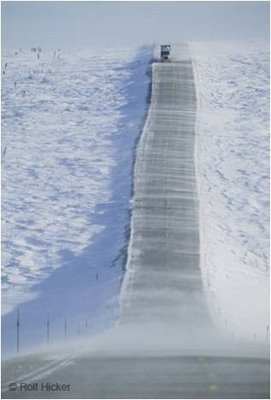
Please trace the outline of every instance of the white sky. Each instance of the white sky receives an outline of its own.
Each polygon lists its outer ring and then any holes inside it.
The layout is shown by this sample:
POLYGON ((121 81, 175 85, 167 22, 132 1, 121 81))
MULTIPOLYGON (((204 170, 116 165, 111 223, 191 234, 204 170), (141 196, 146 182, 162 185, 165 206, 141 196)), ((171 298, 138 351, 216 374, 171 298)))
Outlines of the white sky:
POLYGON ((49 48, 66 48, 99 47, 112 46, 117 47, 154 42, 155 38, 159 42, 173 42, 185 40, 194 40, 249 39, 269 39, 269 2, 249 1, 213 1, 209 2, 179 1, 142 2, 132 1, 119 2, 87 1, 58 2, 54 1, 37 1, 31 2, 17 1, 2 1, 2 47, 22 48, 38 45, 49 48))

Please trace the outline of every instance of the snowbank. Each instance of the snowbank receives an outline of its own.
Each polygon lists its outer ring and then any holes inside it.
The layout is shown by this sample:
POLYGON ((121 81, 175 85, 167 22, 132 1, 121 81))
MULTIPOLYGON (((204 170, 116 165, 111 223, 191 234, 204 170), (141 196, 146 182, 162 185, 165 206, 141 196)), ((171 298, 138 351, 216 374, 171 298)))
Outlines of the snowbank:
POLYGON ((133 150, 144 119, 149 82, 147 67, 152 54, 152 47, 123 49, 41 52, 38 59, 37 52, 8 50, 3 51, 2 66, 3 73, 2 168, 2 211, 3 233, 2 239, 3 261, 2 312, 8 317, 3 320, 4 339, 11 342, 16 319, 14 308, 22 304, 23 331, 27 334, 23 343, 39 338, 44 341, 44 319, 49 310, 56 331, 59 324, 59 335, 63 337, 64 315, 68 317, 69 332, 85 331, 90 318, 102 318, 107 313, 102 325, 108 324, 108 318, 114 318, 114 297, 116 303, 123 274, 124 254, 123 248, 126 244, 132 181, 133 150))
POLYGON ((198 186, 200 206, 201 246, 201 267, 203 272, 205 288, 214 319, 221 330, 233 336, 262 342, 267 340, 269 332, 269 198, 269 55, 268 46, 262 43, 234 42, 222 43, 196 43, 192 45, 195 73, 198 91, 198 113, 196 154, 198 186))

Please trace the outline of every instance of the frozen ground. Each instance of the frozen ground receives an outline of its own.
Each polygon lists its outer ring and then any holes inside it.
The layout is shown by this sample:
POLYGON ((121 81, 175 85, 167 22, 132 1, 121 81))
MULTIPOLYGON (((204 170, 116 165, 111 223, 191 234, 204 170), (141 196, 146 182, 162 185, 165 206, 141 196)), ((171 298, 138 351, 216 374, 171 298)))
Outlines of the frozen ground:
POLYGON ((198 116, 196 156, 200 207, 201 247, 201 266, 210 307, 217 325, 225 332, 235 337, 242 337, 266 343, 269 331, 269 179, 269 46, 262 43, 240 42, 222 43, 197 43, 192 45, 198 94, 198 116))
MULTIPOLYGON (((4 342, 15 342, 15 318, 14 308, 21 304, 23 331, 45 341, 45 325, 46 313, 50 312, 53 323, 52 329, 56 329, 58 319, 58 330, 63 332, 65 314, 69 319, 69 331, 80 332, 88 323, 87 319, 96 314, 101 316, 104 308, 110 308, 108 313, 112 316, 123 273, 125 243, 127 234, 133 157, 133 149, 144 119, 149 79, 147 75, 147 65, 152 54, 152 48, 95 51, 57 52, 42 51, 38 59, 37 53, 29 50, 4 50, 2 61, 2 88, 3 92, 2 113, 2 219, 3 235, 2 240, 3 260, 2 311, 6 316, 3 321, 4 342), (71 320, 77 314, 77 323, 71 320)), ((24 338, 22 346, 26 344, 28 337, 24 338)))

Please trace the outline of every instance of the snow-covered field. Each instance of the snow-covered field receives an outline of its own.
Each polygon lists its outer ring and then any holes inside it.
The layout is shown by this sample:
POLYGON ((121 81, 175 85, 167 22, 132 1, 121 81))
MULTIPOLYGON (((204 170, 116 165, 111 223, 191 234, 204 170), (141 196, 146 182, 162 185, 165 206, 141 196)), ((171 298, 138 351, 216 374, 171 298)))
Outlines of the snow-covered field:
MULTIPOLYGON (((39 60, 36 53, 29 51, 4 50, 2 61, 2 113, 2 262, 3 266, 2 309, 7 318, 3 320, 4 343, 15 344, 15 307, 23 305, 25 335, 29 341, 38 336, 44 341, 45 315, 50 310, 51 318, 59 321, 58 334, 63 335, 63 316, 77 316, 72 330, 86 329, 88 316, 99 315, 107 308, 108 302, 116 302, 122 279, 128 230, 134 146, 139 135, 146 110, 146 98, 149 81, 146 70, 153 51, 150 47, 144 49, 65 52, 41 52, 39 60)), ((266 342, 268 331, 268 296, 269 292, 268 263, 268 241, 269 143, 268 134, 269 112, 269 75, 268 46, 243 43, 198 44, 192 46, 198 98, 198 114, 196 156, 200 211, 201 243, 201 267, 210 307, 217 325, 231 335, 266 342)), ((114 318, 113 306, 108 312, 114 318)))
POLYGON ((196 156, 200 207, 201 243, 201 263, 206 291, 214 318, 223 331, 226 329, 230 335, 266 342, 269 331, 269 144, 269 49, 268 44, 247 42, 220 42, 216 43, 194 43, 192 48, 198 95, 198 116, 196 156))
MULTIPOLYGON (((112 296, 112 291, 106 289, 117 280, 119 286, 122 278, 121 267, 113 274, 111 265, 118 256, 125 241, 125 230, 128 223, 129 204, 134 145, 139 134, 146 110, 146 98, 149 81, 147 66, 153 50, 147 47, 140 49, 118 49, 86 51, 41 51, 39 59, 36 52, 28 50, 4 50, 2 60, 2 133, 2 246, 3 258, 2 313, 9 313, 20 304, 36 298, 43 290, 38 286, 59 269, 72 261, 76 268, 68 278, 71 283, 62 282, 60 289, 70 291, 72 281, 76 287, 79 272, 83 282, 89 280, 89 291, 103 292, 104 298, 112 296), (85 269, 79 270, 80 257, 85 257, 85 269), (104 249, 98 248, 102 244, 96 238, 104 238, 104 249), (90 247, 93 253, 87 254, 90 247)), ((53 309, 53 304, 48 304, 48 309, 53 309)), ((70 297, 77 295, 71 292, 70 297)), ((25 314, 32 311, 26 309, 25 314)))

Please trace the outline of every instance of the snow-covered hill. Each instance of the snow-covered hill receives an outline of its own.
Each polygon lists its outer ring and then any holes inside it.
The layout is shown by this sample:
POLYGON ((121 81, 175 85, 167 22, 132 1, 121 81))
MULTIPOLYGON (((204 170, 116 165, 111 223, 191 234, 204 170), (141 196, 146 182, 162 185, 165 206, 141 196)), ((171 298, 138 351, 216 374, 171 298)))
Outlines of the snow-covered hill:
MULTIPOLYGON (((58 319, 62 329, 64 316, 78 315, 77 322, 72 325, 74 331, 86 323, 84 319, 103 314, 102 309, 117 296, 123 275, 125 237, 129 222, 129 203, 132 179, 133 150, 144 119, 149 81, 147 70, 152 53, 151 46, 140 49, 123 49, 43 52, 7 50, 3 51, 2 64, 2 87, 3 91, 2 112, 2 234, 3 263, 2 310, 7 316, 3 323, 4 339, 14 333, 15 307, 24 303, 22 311, 26 331, 32 330, 45 323, 46 312, 50 312, 52 319, 58 319)), ((111 319, 111 307, 108 311, 111 319)))
POLYGON ((241 42, 193 43, 194 68, 197 80, 198 96, 198 117, 196 154, 200 208, 201 240, 201 265, 210 306, 217 324, 231 335, 266 342, 269 331, 269 174, 269 48, 263 43, 241 42))
MULTIPOLYGON (((68 318, 68 335, 87 333, 90 326, 104 326, 114 319, 126 256, 125 249, 129 232, 129 217, 134 149, 145 115, 149 78, 146 73, 153 49, 149 47, 144 49, 64 52, 41 52, 38 59, 37 52, 8 50, 3 52, 2 65, 3 112, 2 127, 2 219, 3 283, 2 287, 3 333, 3 347, 14 352, 16 315, 15 308, 20 305, 23 322, 23 343, 39 344, 46 340, 46 316, 49 311, 53 330, 52 337, 63 338, 64 317, 68 318)), ((269 172, 268 168, 269 76, 268 48, 258 44, 222 42, 218 44, 193 44, 194 68, 198 93, 198 115, 196 156, 200 213, 201 241, 201 267, 210 307, 217 325, 231 335, 265 342, 268 334, 268 237, 268 212, 269 172)))

